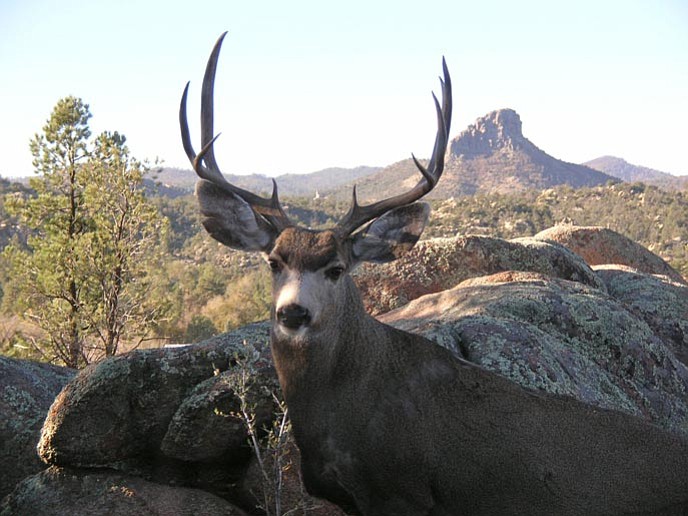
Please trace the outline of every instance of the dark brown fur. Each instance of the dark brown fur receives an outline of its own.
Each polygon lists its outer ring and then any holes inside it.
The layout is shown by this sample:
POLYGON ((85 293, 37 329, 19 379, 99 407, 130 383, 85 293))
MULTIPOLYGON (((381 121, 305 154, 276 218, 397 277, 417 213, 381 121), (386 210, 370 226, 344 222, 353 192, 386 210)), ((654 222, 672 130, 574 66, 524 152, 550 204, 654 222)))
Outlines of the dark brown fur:
MULTIPOLYGON (((425 339, 383 325, 365 313, 352 279, 345 277, 335 299, 337 316, 320 334, 292 340, 273 330, 272 347, 302 457, 303 478, 310 493, 336 502, 353 513, 368 515, 522 515, 684 514, 688 510, 688 440, 631 416, 586 405, 570 398, 558 397, 527 390, 505 379, 454 357, 451 353, 425 339)), ((289 264, 308 262, 309 248, 291 248, 289 264)), ((301 235, 308 240, 327 238, 301 235)), ((318 255, 327 255, 329 251, 319 248, 318 255)))
POLYGON ((284 230, 280 235, 270 255, 278 258, 284 263, 295 269, 306 271, 316 271, 324 267, 347 252, 339 248, 337 239, 334 231, 311 231, 292 227, 284 230), (307 252, 299 251, 300 250, 307 250, 307 252))

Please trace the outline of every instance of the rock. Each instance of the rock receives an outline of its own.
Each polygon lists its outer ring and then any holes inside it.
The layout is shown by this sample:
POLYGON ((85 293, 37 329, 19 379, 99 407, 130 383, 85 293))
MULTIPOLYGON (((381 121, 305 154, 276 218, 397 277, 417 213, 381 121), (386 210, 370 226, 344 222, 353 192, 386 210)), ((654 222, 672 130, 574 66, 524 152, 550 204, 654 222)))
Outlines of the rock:
POLYGON ((424 296, 399 309, 381 316, 382 321, 408 331, 422 333, 466 359, 494 371, 527 387, 570 396, 601 407, 625 411, 670 429, 688 434, 688 369, 646 323, 601 291, 580 283, 546 277, 535 273, 510 272, 469 280, 448 291, 424 296))
MULTIPOLYGON (((230 369, 199 383, 180 404, 169 425, 161 444, 161 450, 166 456, 186 461, 213 461, 222 460, 231 461, 239 455, 251 455, 246 445, 249 436, 243 420, 235 415, 240 412, 240 404, 233 387, 237 381, 235 377, 243 373, 230 369)), ((273 399, 262 389, 270 380, 277 379, 272 370, 266 381, 251 383, 247 396, 247 402, 256 418, 255 425, 258 430, 271 424, 274 410, 273 399)), ((278 391, 278 384, 274 380, 272 387, 273 391, 278 391)))
POLYGON ((508 193, 536 189, 540 190, 563 184, 578 187, 600 185, 617 179, 585 166, 565 162, 546 153, 523 135, 521 119, 513 109, 502 109, 491 112, 477 120, 450 142, 450 148, 445 165, 444 178, 430 196, 441 198, 479 193, 508 193))
POLYGON ((688 284, 684 278, 661 258, 634 241, 610 229, 599 227, 585 227, 566 224, 561 224, 538 233, 534 238, 538 240, 555 242, 565 246, 583 258, 589 265, 616 264, 626 265, 644 273, 664 275, 679 283, 688 284))
MULTIPOLYGON (((259 324, 209 340, 202 344, 173 349, 141 350, 105 360, 80 372, 55 399, 42 430, 38 453, 45 462, 52 465, 78 467, 107 467, 160 482, 203 488, 222 496, 231 497, 234 486, 248 464, 250 452, 238 438, 228 438, 224 445, 220 444, 221 435, 212 440, 197 440, 192 447, 193 433, 199 429, 198 422, 185 416, 194 411, 203 423, 213 428, 228 423, 221 412, 231 392, 222 391, 221 375, 232 368, 237 354, 244 354, 247 340, 263 350, 264 357, 269 356, 267 326, 259 324), (179 449, 183 445, 189 446, 186 455, 179 449), (215 413, 214 400, 220 404, 215 413)), ((262 369, 269 381, 274 382, 274 371, 268 367, 262 369)))
POLYGON ((0 465, 0 499, 12 490, 17 483, 24 478, 42 470, 45 466, 39 459, 36 449, 40 434, 40 430, 52 401, 67 382, 76 374, 76 370, 31 361, 14 359, 0 356, 0 465))
MULTIPOLYGON (((362 267, 356 277, 367 303, 375 314, 405 304, 379 319, 411 332, 422 333, 458 355, 531 388, 572 397, 602 407, 625 411, 672 430, 688 434, 688 377, 687 356, 688 286, 668 276, 655 275, 620 266, 589 267, 580 256, 560 244, 539 238, 511 240, 474 236, 422 241, 404 258, 386 266, 362 267)), ((258 382, 248 388, 248 401, 255 406, 258 427, 270 424, 275 408, 261 386, 274 386, 275 372, 271 364, 268 343, 269 323, 264 321, 186 348, 138 351, 104 361, 79 373, 54 400, 41 434, 40 456, 53 467, 24 481, 2 506, 6 514, 22 514, 31 493, 38 497, 36 514, 64 503, 64 514, 80 513, 121 514, 184 513, 184 502, 206 504, 210 509, 188 509, 205 514, 242 514, 234 505, 253 515, 260 500, 261 473, 246 443, 246 428, 232 415, 240 409, 235 390, 240 372, 235 360, 247 352, 246 341, 260 348, 255 366, 258 382), (167 506, 146 505, 148 494, 167 506), (134 493, 123 502, 117 497, 130 492, 134 493)), ((285 480, 285 504, 298 505, 303 498, 298 473, 298 451, 292 447, 288 456, 292 463, 285 480)), ((315 514, 341 514, 338 510, 321 503, 315 514)))
POLYGON ((53 467, 25 479, 0 503, 0 516, 73 516, 77 515, 100 516, 156 516, 160 515, 189 516, 241 516, 247 514, 216 495, 199 490, 158 484, 112 471, 93 471, 65 468, 53 467))
POLYGON ((539 272, 546 275, 580 282, 604 290, 605 286, 582 259, 561 245, 525 238, 510 241, 484 236, 459 236, 455 238, 439 238, 419 242, 412 250, 397 261, 382 265, 363 265, 354 277, 369 312, 375 315, 397 308, 422 295, 441 291, 452 287, 466 279, 510 270, 539 272))
POLYGON ((606 284, 609 294, 622 304, 632 313, 647 324, 673 351, 677 358, 688 366, 688 285, 673 281, 667 276, 647 274, 623 265, 602 265, 594 267, 596 273, 606 284))
POLYGON ((522 123, 519 115, 512 108, 493 111, 478 119, 461 133, 458 137, 451 141, 450 148, 451 156, 461 156, 465 158, 470 158, 483 155, 489 155, 504 148, 512 150, 526 146, 530 143, 522 134, 522 123))

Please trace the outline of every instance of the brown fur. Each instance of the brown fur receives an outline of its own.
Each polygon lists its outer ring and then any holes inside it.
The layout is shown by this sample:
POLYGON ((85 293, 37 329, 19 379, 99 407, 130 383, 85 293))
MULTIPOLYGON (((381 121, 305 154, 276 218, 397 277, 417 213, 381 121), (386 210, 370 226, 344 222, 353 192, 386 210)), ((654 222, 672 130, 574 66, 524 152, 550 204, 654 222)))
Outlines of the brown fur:
POLYGON ((270 255, 279 258, 284 264, 288 263, 293 269, 301 270, 316 271, 335 261, 339 257, 343 257, 345 251, 339 247, 334 231, 311 231, 292 227, 286 229, 280 234, 270 255))
MULTIPOLYGON (((293 421, 296 439, 303 456, 302 467, 308 492, 337 503, 356 515, 425 515, 430 514, 507 515, 683 514, 688 508, 688 440, 622 413, 599 409, 571 399, 532 392, 494 374, 454 357, 451 353, 425 339, 386 326, 366 314, 351 278, 344 276, 323 301, 331 304, 327 322, 318 332, 295 338, 285 337, 273 324, 272 345, 274 357, 293 421)), ((324 256, 342 257, 345 246, 329 233, 316 234, 296 230, 278 239, 275 247, 289 268, 324 262, 324 256)))

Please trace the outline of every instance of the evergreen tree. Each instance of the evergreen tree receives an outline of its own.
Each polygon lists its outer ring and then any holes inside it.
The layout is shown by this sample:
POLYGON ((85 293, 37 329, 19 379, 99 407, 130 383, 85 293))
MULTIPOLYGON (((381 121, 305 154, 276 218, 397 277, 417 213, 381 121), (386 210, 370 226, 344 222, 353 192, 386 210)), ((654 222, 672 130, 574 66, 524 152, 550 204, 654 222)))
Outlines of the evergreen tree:
POLYGON ((116 354, 122 338, 141 339, 164 309, 153 304, 145 295, 151 284, 150 263, 158 259, 166 231, 164 220, 145 199, 141 187, 145 167, 129 156, 124 137, 116 133, 104 133, 90 143, 89 106, 76 97, 67 97, 57 103, 41 134, 37 134, 30 144, 37 176, 30 181, 36 193, 35 197, 15 196, 8 198, 6 208, 32 231, 27 250, 12 244, 3 251, 11 269, 9 276, 14 309, 35 322, 44 332, 45 340, 36 343, 48 360, 59 360, 71 367, 79 367, 103 356, 116 354))
POLYGON ((88 227, 83 208, 83 193, 82 164, 88 158, 87 143, 90 133, 88 121, 91 116, 88 105, 73 97, 66 97, 57 103, 41 134, 36 134, 30 145, 35 169, 41 176, 31 180, 30 185, 36 192, 36 197, 28 199, 14 198, 8 201, 6 209, 36 233, 28 241, 33 252, 24 252, 11 245, 6 251, 11 257, 12 278, 16 283, 17 302, 25 309, 25 314, 47 333, 52 351, 68 366, 77 367, 82 361, 85 327, 82 310, 81 268, 83 263, 80 249, 81 237, 88 227))

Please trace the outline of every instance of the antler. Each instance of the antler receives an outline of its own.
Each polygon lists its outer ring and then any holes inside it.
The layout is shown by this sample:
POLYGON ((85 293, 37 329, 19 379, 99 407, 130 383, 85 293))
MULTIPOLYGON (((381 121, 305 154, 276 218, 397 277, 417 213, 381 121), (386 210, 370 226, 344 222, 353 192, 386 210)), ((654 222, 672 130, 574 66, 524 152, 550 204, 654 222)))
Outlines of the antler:
POLYGON ((224 32, 218 39, 208 60, 202 86, 201 111, 201 140, 202 148, 200 153, 196 154, 191 143, 186 106, 189 83, 185 87, 180 105, 179 117, 181 133, 184 149, 195 171, 199 177, 211 182, 220 188, 239 197, 250 205, 254 211, 261 215, 279 231, 293 225, 282 208, 278 199, 277 184, 273 178, 273 190, 271 198, 264 198, 229 183, 222 174, 216 161, 214 154, 213 145, 220 134, 213 136, 213 97, 215 76, 219 54, 223 40, 228 32, 224 32))
POLYGON ((451 81, 444 57, 442 61, 444 79, 440 78, 442 90, 442 107, 433 93, 433 97, 437 114, 438 128, 432 156, 428 165, 427 169, 412 155, 415 164, 423 176, 413 189, 405 193, 364 206, 358 205, 355 186, 353 192, 352 206, 337 226, 337 230, 346 235, 350 234, 368 222, 395 208, 415 202, 433 189, 441 177, 444 167, 444 157, 446 150, 451 123, 452 101, 451 81))

